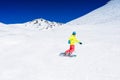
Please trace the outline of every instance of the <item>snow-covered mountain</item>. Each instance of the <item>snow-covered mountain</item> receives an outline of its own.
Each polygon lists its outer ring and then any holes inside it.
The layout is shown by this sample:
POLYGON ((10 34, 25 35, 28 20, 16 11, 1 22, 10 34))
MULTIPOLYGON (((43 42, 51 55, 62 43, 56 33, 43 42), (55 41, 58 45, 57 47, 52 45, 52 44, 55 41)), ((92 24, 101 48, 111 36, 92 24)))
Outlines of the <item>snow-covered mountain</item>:
MULTIPOLYGON (((63 27, 58 27, 51 30, 40 30, 42 31, 26 29, 24 25, 24 24, 16 26, 12 25, 8 25, 8 27, 3 27, 5 26, 0 25, 0 80, 120 80, 120 27, 120 23, 115 24, 115 22, 118 22, 119 20, 116 16, 120 17, 119 14, 114 13, 116 14, 110 15, 105 15, 108 17, 106 18, 102 15, 96 18, 94 18, 98 23, 94 23, 90 24, 91 20, 89 16, 85 18, 79 18, 70 22, 68 22, 70 23, 62 26, 63 27), (77 57, 73 58, 65 57, 61 57, 60 58, 59 53, 63 52, 69 48, 69 44, 67 44, 68 39, 72 32, 72 31, 76 31, 77 33, 77 38, 84 44, 82 45, 76 44, 75 51, 76 52, 72 53, 77 55, 77 57), (81 25, 81 21, 85 21, 86 25, 81 25), (104 19, 107 21, 105 22, 104 23, 104 19)), ((118 5, 118 7, 114 7, 114 9, 111 9, 111 13, 112 12, 116 9, 118 13, 120 12, 118 3, 120 3, 120 1, 118 0, 113 0, 101 8, 100 8, 88 14, 90 14, 99 15, 94 13, 97 13, 97 11, 104 14, 103 10, 105 11, 109 10, 110 6, 118 5), (109 5, 108 9, 106 6, 109 5)))
POLYGON ((41 30, 45 29, 54 28, 62 25, 62 23, 54 22, 53 22, 40 18, 41 19, 36 19, 32 21, 25 23, 24 22, 25 27, 30 27, 37 28, 41 30))
POLYGON ((76 19, 72 21, 68 22, 68 24, 75 24, 84 25, 95 24, 100 24, 107 23, 111 24, 109 23, 115 24, 119 24, 120 20, 120 10, 119 12, 120 8, 120 0, 112 0, 110 1, 105 5, 93 11, 82 17, 76 19))
MULTIPOLYGON (((19 27, 27 29, 37 30, 41 30, 52 29, 63 25, 63 23, 62 23, 51 21, 46 20, 42 18, 38 18, 40 19, 36 19, 28 22, 23 23, 11 24, 3 24, 7 26, 13 26, 11 27, 15 26, 13 27, 19 27)), ((2 23, 1 24, 2 26, 2 23)))

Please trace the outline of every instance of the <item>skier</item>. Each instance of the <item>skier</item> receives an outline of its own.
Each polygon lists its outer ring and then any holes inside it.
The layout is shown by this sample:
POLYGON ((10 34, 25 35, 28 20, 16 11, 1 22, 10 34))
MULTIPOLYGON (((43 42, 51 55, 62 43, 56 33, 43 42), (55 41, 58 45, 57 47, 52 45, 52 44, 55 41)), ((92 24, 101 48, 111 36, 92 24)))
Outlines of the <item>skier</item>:
POLYGON ((72 34, 69 39, 68 41, 68 45, 69 43, 70 45, 69 49, 65 51, 65 55, 68 55, 69 56, 74 52, 75 48, 75 43, 78 43, 82 45, 82 41, 81 43, 76 37, 76 32, 74 32, 76 31, 72 32, 72 34))

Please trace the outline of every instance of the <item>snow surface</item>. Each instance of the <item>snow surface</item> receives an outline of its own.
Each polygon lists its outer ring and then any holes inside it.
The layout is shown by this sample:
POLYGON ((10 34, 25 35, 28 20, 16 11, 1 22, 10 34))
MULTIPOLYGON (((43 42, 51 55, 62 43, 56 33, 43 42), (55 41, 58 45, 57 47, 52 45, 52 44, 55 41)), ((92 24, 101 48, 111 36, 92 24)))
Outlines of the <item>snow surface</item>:
MULTIPOLYGON (((100 16, 94 21, 102 23, 98 24, 99 23, 90 24, 85 20, 91 17, 90 16, 82 19, 89 25, 80 25, 81 23, 81 17, 76 20, 71 21, 71 23, 66 24, 60 27, 56 27, 53 29, 44 30, 24 28, 23 24, 15 25, 17 26, 11 25, 1 25, 0 23, 0 80, 120 80, 120 27, 120 23, 114 24, 114 22, 118 22, 120 21, 117 17, 117 20, 114 13, 114 17, 111 18, 111 15, 106 16, 108 17, 106 22, 101 22, 102 20, 99 20, 104 16, 100 16), (84 44, 82 45, 76 44, 76 49, 74 54, 78 55, 77 56, 76 58, 62 57, 58 56, 60 52, 64 52, 69 46, 67 43, 68 38, 72 32, 72 31, 76 31, 78 39, 84 44)), ((103 9, 109 9, 109 7, 107 8, 105 7, 109 5, 113 6, 113 5, 117 5, 120 1, 118 0, 113 0, 101 8, 100 9, 99 7, 98 12, 104 13, 103 9)), ((115 9, 116 7, 117 12, 119 13, 119 6, 115 7, 113 8, 115 9)), ((98 10, 94 11, 89 14, 95 14, 98 10)), ((119 15, 120 18, 120 14, 117 15, 118 16, 119 15)), ((91 18, 93 17, 92 15, 91 18)))

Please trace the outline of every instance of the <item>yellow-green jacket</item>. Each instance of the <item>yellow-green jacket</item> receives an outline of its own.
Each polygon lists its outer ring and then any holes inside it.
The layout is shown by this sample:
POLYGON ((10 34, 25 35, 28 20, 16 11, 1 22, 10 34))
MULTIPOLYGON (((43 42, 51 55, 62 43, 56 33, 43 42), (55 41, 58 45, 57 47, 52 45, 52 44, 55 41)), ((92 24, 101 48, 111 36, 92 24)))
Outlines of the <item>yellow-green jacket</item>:
POLYGON ((69 39, 69 44, 72 45, 76 45, 74 44, 80 42, 76 37, 75 35, 71 35, 69 39))

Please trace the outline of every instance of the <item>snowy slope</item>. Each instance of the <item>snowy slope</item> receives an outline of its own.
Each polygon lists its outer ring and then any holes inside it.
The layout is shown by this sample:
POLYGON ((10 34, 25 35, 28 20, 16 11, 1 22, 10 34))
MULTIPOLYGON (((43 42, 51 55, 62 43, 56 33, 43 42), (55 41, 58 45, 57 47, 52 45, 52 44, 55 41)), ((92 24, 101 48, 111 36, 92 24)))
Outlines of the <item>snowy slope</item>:
POLYGON ((74 20, 68 23, 69 24, 76 24, 77 23, 79 25, 94 24, 104 24, 102 23, 106 24, 105 23, 111 24, 109 23, 115 24, 119 24, 120 20, 120 16, 119 18, 120 14, 120 10, 119 12, 120 7, 119 3, 120 5, 120 0, 111 0, 109 3, 103 6, 102 7, 95 10, 80 18, 74 20))
POLYGON ((0 22, 0 26, 5 26, 7 24, 1 23, 0 22))
MULTIPOLYGON (((89 25, 75 25, 80 23, 79 22, 79 21, 74 20, 75 23, 71 25, 69 24, 64 25, 61 27, 57 27, 53 29, 39 31, 39 30, 30 29, 22 27, 22 24, 18 26, 14 26, 10 25, 10 27, 8 26, 4 26, 0 25, 0 80, 120 80, 120 63, 119 65, 120 57, 120 48, 119 50, 120 44, 120 24, 114 25, 114 22, 112 25, 112 19, 111 21, 109 17, 109 22, 108 24, 102 23, 103 25, 99 24, 89 25), (76 50, 74 54, 78 54, 76 58, 62 57, 58 56, 60 52, 64 52, 69 46, 67 43, 68 38, 72 32, 72 31, 76 31, 77 32, 77 36, 80 41, 83 42, 83 45, 76 44, 76 50)), ((110 4, 112 6, 119 2, 117 1, 119 0, 114 0, 111 4, 111 2, 106 5, 110 4)), ((116 19, 114 19, 114 21, 119 21, 116 19)), ((105 8, 101 8, 101 12, 103 9, 105 8)), ((102 17, 101 15, 100 18, 102 17)))

